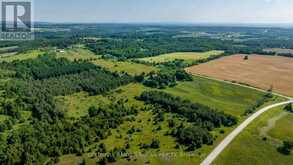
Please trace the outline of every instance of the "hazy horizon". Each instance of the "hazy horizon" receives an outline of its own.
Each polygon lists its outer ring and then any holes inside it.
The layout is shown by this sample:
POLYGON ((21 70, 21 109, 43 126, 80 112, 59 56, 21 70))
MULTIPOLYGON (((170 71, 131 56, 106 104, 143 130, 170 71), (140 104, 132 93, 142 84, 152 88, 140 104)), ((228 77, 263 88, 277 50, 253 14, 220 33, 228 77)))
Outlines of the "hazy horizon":
POLYGON ((168 0, 141 0, 138 2, 135 0, 88 0, 84 1, 80 0, 63 1, 57 0, 46 0, 38 1, 34 0, 34 16, 36 22, 77 23, 185 23, 218 24, 293 24, 293 11, 290 6, 293 6, 293 1, 289 0, 247 0, 243 1, 235 0, 207 0, 203 1, 197 0, 168 0))

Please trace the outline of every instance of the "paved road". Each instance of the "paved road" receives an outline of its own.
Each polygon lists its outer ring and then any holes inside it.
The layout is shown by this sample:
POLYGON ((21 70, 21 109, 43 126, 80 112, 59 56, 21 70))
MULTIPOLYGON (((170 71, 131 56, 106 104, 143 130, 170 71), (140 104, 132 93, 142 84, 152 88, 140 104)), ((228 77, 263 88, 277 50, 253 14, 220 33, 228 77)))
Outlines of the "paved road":
POLYGON ((279 103, 274 104, 266 107, 256 112, 248 118, 242 123, 225 138, 206 158, 201 164, 202 165, 210 165, 223 150, 231 143, 236 136, 240 134, 240 132, 244 130, 251 122, 265 112, 270 110, 270 109, 283 105, 285 105, 293 102, 292 98, 291 100, 279 103))

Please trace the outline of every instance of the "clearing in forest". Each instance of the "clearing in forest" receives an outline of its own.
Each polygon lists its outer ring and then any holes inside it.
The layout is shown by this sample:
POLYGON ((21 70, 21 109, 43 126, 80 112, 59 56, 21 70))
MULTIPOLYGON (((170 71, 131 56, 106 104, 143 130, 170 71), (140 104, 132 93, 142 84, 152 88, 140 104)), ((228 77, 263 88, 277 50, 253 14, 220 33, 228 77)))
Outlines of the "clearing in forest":
POLYGON ((208 58, 212 56, 216 56, 220 55, 224 53, 223 51, 210 51, 206 52, 181 52, 165 54, 153 57, 149 57, 140 59, 140 60, 153 63, 159 63, 168 62, 176 60, 192 61, 190 62, 197 60, 204 59, 208 58))

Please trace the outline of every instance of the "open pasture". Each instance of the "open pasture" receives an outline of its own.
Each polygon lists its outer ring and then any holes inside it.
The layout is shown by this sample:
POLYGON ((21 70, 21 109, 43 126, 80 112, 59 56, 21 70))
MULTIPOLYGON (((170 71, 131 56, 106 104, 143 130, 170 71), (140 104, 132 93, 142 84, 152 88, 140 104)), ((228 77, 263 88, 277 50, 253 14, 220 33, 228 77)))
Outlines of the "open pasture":
POLYGON ((191 61, 191 62, 196 60, 205 59, 212 56, 217 56, 222 54, 224 52, 222 51, 209 51, 207 52, 183 52, 173 53, 165 54, 153 57, 142 58, 141 60, 144 61, 154 63, 159 63, 168 62, 176 60, 183 60, 188 62, 191 61))

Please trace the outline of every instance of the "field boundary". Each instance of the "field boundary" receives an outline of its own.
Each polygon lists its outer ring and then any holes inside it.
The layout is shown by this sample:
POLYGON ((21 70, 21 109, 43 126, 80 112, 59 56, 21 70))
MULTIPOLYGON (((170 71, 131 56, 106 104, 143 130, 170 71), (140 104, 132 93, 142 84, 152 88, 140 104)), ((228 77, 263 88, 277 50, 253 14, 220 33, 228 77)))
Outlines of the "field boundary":
MULTIPOLYGON (((226 83, 229 84, 235 85, 251 89, 256 90, 262 92, 267 92, 266 90, 259 88, 255 87, 242 84, 240 84, 236 82, 232 82, 227 80, 223 80, 207 76, 198 74, 191 74, 198 77, 200 77, 205 78, 211 80, 213 80, 226 83)), ((274 92, 272 92, 273 95, 281 97, 289 100, 293 99, 292 97, 282 94, 274 92)))

